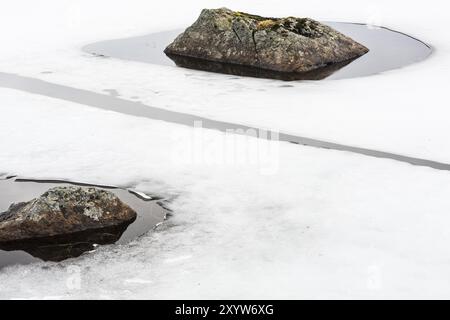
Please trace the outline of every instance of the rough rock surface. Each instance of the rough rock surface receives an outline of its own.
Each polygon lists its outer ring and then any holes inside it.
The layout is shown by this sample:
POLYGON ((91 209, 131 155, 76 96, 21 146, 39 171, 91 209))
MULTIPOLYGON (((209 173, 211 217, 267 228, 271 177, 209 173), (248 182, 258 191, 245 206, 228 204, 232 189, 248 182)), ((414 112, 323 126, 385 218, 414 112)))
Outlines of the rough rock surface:
POLYGON ((308 18, 297 18, 293 17, 281 18, 268 18, 230 10, 225 8, 219 9, 204 9, 195 23, 178 36, 164 51, 169 56, 183 56, 213 61, 250 66, 282 72, 306 72, 335 63, 354 59, 368 52, 367 48, 330 27, 308 18))
POLYGON ((27 202, 12 204, 6 212, 0 214, 0 243, 46 237, 65 235, 90 230, 119 226, 133 221, 136 217, 136 212, 123 202, 115 195, 108 191, 91 187, 71 187, 58 187, 50 189, 39 197, 27 202))

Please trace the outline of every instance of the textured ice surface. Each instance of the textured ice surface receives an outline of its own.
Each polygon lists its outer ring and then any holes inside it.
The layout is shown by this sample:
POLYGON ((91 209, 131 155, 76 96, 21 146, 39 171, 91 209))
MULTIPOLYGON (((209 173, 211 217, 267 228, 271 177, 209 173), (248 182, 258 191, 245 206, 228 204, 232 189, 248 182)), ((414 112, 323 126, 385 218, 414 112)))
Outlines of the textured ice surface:
MULTIPOLYGON (((201 130, 109 112, 12 90, 0 89, 0 172, 47 178, 52 177, 135 188, 140 191, 161 193, 173 199, 170 206, 176 214, 157 231, 126 245, 102 248, 81 258, 57 264, 42 263, 24 267, 13 267, 0 271, 0 298, 250 298, 449 297, 449 244, 450 173, 346 153, 273 142, 264 146, 264 152, 257 157, 261 142, 251 138, 201 130), (242 145, 257 162, 217 161, 224 144, 242 145), (199 158, 191 157, 189 146, 200 153, 199 158), (202 141, 201 147, 192 147, 192 141, 202 141)), ((450 65, 446 10, 436 1, 378 1, 370 5, 356 1, 308 3, 293 1, 261 1, 236 4, 230 1, 192 1, 173 11, 174 2, 124 1, 41 1, 35 4, 24 0, 2 2, 0 70, 34 77, 98 92, 113 88, 123 98, 136 97, 154 106, 203 115, 218 119, 280 129, 305 136, 450 162, 448 143, 447 71, 450 65), (320 20, 372 22, 410 33, 433 45, 437 52, 427 61, 404 69, 366 78, 316 83, 296 83, 289 87, 275 81, 206 74, 196 71, 93 57, 78 51, 83 45, 99 40, 132 36, 189 25, 203 7, 219 7, 223 5, 264 15, 282 16, 293 15, 310 16, 320 20)))
POLYGON ((450 66, 447 26, 447 12, 438 1, 394 1, 382 0, 371 4, 350 0, 337 4, 332 0, 308 4, 291 1, 282 1, 275 6, 271 0, 238 3, 239 9, 272 16, 309 16, 324 21, 346 21, 378 24, 411 34, 435 47, 434 55, 422 63, 371 77, 328 82, 298 83, 289 88, 277 81, 239 78, 225 75, 213 75, 196 71, 90 56, 80 50, 86 44, 101 40, 141 35, 188 26, 198 15, 201 8, 227 6, 235 9, 237 4, 231 1, 198 1, 183 3, 176 2, 178 10, 173 10, 174 2, 151 2, 143 0, 110 2, 101 0, 95 2, 84 0, 78 2, 47 0, 32 4, 25 0, 2 2, 2 18, 0 22, 0 34, 2 38, 2 52, 0 56, 0 70, 41 78, 50 81, 104 93, 104 89, 115 89, 124 99, 138 96, 140 100, 150 105, 207 116, 217 119, 279 129, 291 133, 329 141, 392 152, 444 162, 450 162, 450 150, 446 136, 448 108, 442 96, 447 90, 447 71, 450 66))
MULTIPOLYGON (((98 110, 80 105, 1 88, 2 113, 9 116, 0 118, 0 136, 5 137, 0 155, 0 167, 10 172, 45 177, 62 177, 98 183, 118 184, 151 193, 159 189, 174 200, 169 206, 176 212, 157 232, 139 239, 128 245, 101 248, 81 258, 57 264, 44 263, 23 267, 11 267, 0 272, 0 298, 55 297, 112 298, 201 298, 400 297, 448 297, 449 240, 450 173, 386 160, 277 142, 255 164, 219 163, 214 156, 220 148, 225 134, 210 130, 201 130, 201 161, 190 163, 182 152, 198 132, 192 128, 98 110), (261 175, 261 169, 268 163, 275 164, 276 170, 261 175)), ((245 145, 249 153, 258 152, 257 139, 234 135, 236 145, 245 145)))

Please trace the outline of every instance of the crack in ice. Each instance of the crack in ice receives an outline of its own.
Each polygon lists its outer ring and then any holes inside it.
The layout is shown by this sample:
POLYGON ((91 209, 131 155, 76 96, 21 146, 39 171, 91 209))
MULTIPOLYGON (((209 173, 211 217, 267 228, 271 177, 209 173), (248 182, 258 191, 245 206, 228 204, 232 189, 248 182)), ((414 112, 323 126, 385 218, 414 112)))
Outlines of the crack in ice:
MULTIPOLYGON (((109 111, 113 111, 124 114, 169 122, 193 127, 197 122, 202 121, 202 128, 218 130, 224 132, 231 129, 238 133, 244 134, 249 130, 254 130, 268 132, 260 128, 215 120, 189 114, 172 111, 146 105, 140 102, 130 101, 117 97, 57 84, 34 78, 7 73, 0 72, 0 87, 14 89, 86 105, 109 111)), ((388 159, 408 163, 412 165, 429 167, 434 169, 450 171, 450 164, 419 158, 371 149, 357 147, 283 133, 279 133, 279 140, 311 147, 322 148, 354 153, 372 157, 388 159)))

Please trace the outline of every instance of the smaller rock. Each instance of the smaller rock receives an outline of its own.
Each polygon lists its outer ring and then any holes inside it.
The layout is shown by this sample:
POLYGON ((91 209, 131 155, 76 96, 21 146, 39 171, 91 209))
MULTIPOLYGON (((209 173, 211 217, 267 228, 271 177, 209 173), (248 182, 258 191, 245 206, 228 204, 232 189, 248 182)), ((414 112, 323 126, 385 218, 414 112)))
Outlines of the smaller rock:
POLYGON ((113 193, 105 190, 91 187, 70 187, 56 187, 49 190, 39 197, 27 202, 12 204, 6 212, 0 214, 0 243, 8 243, 19 241, 72 234, 85 231, 108 228, 118 226, 127 225, 136 219, 136 212, 123 202, 113 193))

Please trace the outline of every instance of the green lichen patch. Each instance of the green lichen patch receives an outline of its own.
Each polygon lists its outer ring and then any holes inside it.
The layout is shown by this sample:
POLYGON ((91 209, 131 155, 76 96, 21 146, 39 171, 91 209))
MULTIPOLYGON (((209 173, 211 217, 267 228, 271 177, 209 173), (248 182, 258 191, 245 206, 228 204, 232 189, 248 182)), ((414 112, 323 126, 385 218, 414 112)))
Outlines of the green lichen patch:
POLYGON ((257 15, 247 13, 238 11, 234 11, 233 14, 236 17, 238 17, 246 19, 250 19, 258 21, 271 20, 276 20, 276 18, 270 18, 264 17, 257 15))
POLYGON ((320 24, 312 19, 304 18, 286 17, 288 18, 270 18, 238 11, 232 11, 230 19, 241 19, 248 20, 252 21, 256 23, 256 30, 267 30, 276 31, 280 29, 285 29, 281 31, 286 31, 295 33, 306 37, 313 38, 318 38, 324 34, 320 28, 320 24))

